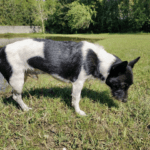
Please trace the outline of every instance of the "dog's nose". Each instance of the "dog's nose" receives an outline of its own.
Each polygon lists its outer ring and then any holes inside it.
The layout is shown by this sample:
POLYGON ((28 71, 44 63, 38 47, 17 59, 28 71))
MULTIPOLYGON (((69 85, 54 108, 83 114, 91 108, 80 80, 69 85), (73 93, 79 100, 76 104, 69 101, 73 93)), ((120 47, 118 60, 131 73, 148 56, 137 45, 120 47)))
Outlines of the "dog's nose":
POLYGON ((127 99, 123 99, 122 102, 126 103, 127 101, 127 99))

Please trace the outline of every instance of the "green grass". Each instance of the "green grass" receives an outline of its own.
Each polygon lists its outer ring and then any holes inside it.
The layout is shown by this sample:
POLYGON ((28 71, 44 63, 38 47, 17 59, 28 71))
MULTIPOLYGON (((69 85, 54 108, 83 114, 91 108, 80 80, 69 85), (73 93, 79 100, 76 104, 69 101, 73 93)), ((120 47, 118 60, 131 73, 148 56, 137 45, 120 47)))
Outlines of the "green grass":
POLYGON ((82 91, 82 99, 80 102, 80 108, 88 114, 86 117, 82 117, 76 114, 74 110, 71 106, 71 84, 60 82, 47 75, 40 75, 38 80, 30 78, 27 81, 24 86, 23 93, 23 99, 26 104, 32 108, 32 110, 28 112, 23 112, 19 109, 17 104, 9 96, 11 95, 9 88, 8 92, 1 94, 0 103, 0 149, 6 149, 29 150, 61 149, 65 147, 68 149, 82 149, 127 150, 131 149, 140 150, 150 150, 150 70, 150 34, 102 34, 92 35, 63 35, 65 36, 69 36, 89 38, 103 38, 105 39, 96 42, 104 46, 107 51, 116 55, 123 60, 132 60, 141 55, 141 58, 134 68, 134 84, 130 87, 129 92, 128 102, 124 103, 114 100, 111 96, 109 88, 104 84, 97 80, 91 80, 86 82, 82 91))

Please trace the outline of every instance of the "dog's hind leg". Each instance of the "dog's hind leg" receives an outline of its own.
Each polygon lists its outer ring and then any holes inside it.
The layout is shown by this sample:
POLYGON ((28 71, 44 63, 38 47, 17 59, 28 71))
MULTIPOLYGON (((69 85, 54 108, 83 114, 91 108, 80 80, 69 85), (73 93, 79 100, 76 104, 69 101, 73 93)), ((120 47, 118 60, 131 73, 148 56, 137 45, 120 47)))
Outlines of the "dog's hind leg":
POLYGON ((24 83, 24 72, 19 72, 21 73, 17 73, 15 74, 14 72, 11 78, 10 79, 9 83, 11 86, 13 90, 12 89, 13 94, 13 98, 19 105, 23 111, 27 111, 31 109, 32 108, 30 108, 23 102, 21 92, 22 94, 22 90, 24 83))
POLYGON ((84 82, 82 81, 78 81, 73 83, 72 94, 72 105, 75 109, 76 113, 80 114, 80 115, 84 116, 87 114, 85 112, 80 109, 79 105, 81 93, 81 91, 83 87, 84 82))

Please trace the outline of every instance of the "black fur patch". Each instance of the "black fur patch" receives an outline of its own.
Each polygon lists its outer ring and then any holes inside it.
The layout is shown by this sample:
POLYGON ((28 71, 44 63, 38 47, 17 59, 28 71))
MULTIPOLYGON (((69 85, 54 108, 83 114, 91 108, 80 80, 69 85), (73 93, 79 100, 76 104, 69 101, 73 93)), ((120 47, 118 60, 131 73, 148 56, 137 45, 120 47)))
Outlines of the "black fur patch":
POLYGON ((113 63, 116 64, 122 62, 122 60, 115 55, 113 55, 116 59, 117 60, 113 63))
POLYGON ((87 52, 86 60, 84 64, 84 68, 87 74, 87 75, 91 75, 95 77, 96 78, 98 78, 102 80, 106 80, 105 79, 102 74, 101 74, 99 69, 100 67, 100 62, 97 56, 93 50, 89 49, 88 54, 87 52))
POLYGON ((5 51, 6 47, 4 47, 0 49, 0 71, 7 81, 9 82, 9 80, 12 74, 12 68, 9 63, 8 64, 7 57, 5 51))
POLYGON ((44 52, 45 58, 37 57, 30 58, 28 61, 29 65, 33 67, 41 70, 50 74, 54 74, 58 75, 63 78, 72 81, 70 82, 75 82, 81 70, 82 62, 82 54, 81 52, 82 42, 78 43, 74 42, 66 42, 60 41, 44 40, 36 39, 36 41, 43 41, 45 42, 44 47, 44 52))

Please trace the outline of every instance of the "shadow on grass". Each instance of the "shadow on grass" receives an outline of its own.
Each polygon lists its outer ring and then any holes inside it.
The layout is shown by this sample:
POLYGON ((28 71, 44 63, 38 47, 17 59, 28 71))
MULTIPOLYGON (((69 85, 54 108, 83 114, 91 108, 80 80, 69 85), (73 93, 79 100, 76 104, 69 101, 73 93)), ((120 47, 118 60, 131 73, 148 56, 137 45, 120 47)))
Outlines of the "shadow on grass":
POLYGON ((17 102, 13 100, 12 95, 13 94, 10 95, 9 93, 9 96, 8 96, 4 94, 2 97, 3 101, 5 105, 10 105, 10 104, 17 107, 19 110, 20 107, 18 103, 17 102))
MULTIPOLYGON (((32 89, 28 91, 27 90, 23 92, 22 97, 28 97, 30 100, 30 95, 36 97, 34 98, 39 98, 41 96, 52 98, 54 99, 60 97, 62 102, 63 102, 70 108, 72 108, 71 103, 71 88, 65 88, 55 87, 51 89, 44 88, 40 88, 32 89)), ((109 91, 105 91, 99 92, 89 89, 85 88, 83 88, 82 93, 82 99, 83 101, 85 97, 89 98, 91 100, 96 103, 99 103, 107 105, 109 108, 114 107, 118 108, 119 107, 110 96, 109 93, 109 91)), ((13 100, 12 101, 12 97, 6 98, 4 96, 3 101, 6 105, 8 104, 17 105, 15 106, 19 107, 17 103, 13 100)))

